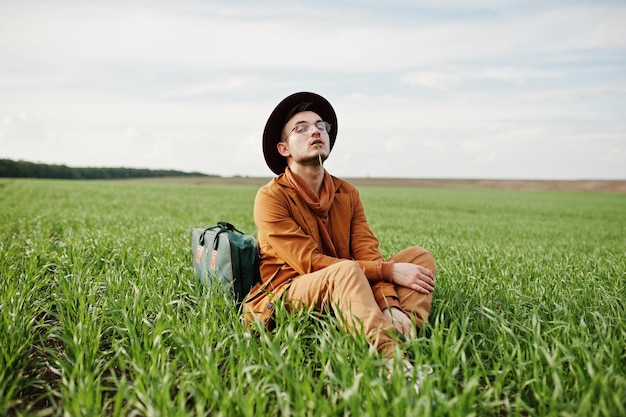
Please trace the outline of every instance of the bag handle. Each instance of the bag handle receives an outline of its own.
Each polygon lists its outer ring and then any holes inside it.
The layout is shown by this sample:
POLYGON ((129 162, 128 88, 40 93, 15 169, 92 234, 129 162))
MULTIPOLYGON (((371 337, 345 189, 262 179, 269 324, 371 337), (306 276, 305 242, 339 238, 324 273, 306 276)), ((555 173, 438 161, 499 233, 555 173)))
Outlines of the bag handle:
POLYGON ((217 225, 223 228, 221 229, 233 231, 237 232, 241 234, 243 234, 245 233, 235 228, 231 223, 221 221, 217 223, 217 225))
POLYGON ((214 241, 214 250, 217 250, 219 242, 218 238, 219 234, 225 231, 232 231, 237 232, 243 235, 244 233, 234 227, 231 223, 221 221, 217 223, 217 226, 212 226, 207 228, 200 234, 199 241, 200 246, 204 246, 204 239, 205 233, 209 230, 217 228, 221 229, 216 233, 216 238, 214 241))

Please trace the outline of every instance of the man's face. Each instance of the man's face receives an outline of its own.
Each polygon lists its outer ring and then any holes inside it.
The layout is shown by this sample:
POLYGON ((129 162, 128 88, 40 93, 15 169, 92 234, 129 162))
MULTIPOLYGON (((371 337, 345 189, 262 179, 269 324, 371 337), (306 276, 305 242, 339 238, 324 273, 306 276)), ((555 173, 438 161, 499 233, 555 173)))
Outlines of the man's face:
POLYGON ((282 141, 277 144, 278 151, 282 156, 286 157, 290 166, 294 163, 301 165, 312 165, 319 166, 318 145, 322 160, 326 160, 330 152, 330 141, 328 133, 323 129, 319 129, 316 124, 323 121, 319 115, 311 111, 305 111, 296 114, 289 119, 282 130, 282 141), (308 126, 303 133, 297 132, 308 126))

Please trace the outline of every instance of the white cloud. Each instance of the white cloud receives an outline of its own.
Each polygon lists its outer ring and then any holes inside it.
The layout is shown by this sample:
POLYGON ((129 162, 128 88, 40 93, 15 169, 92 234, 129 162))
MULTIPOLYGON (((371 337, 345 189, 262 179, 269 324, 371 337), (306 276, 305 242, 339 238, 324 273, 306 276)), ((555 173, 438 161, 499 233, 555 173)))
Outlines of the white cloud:
POLYGON ((31 115, 27 114, 21 114, 14 116, 7 116, 0 123, 0 138, 2 143, 15 142, 22 142, 26 145, 44 140, 47 135, 43 127, 42 122, 31 115))
POLYGON ((477 165, 485 165, 490 163, 495 160, 496 156, 496 152, 492 151, 485 155, 477 157, 476 158, 472 160, 472 164, 477 165))
POLYGON ((613 148, 611 149, 610 149, 603 155, 603 159, 607 161, 614 162, 626 163, 626 154, 624 150, 625 149, 621 149, 613 148))
POLYGON ((531 68, 525 68, 506 66, 508 67, 489 67, 482 70, 477 74, 477 78, 493 79, 499 81, 514 82, 520 84, 522 84, 529 80, 536 79, 544 79, 557 78, 563 75, 561 71, 549 71, 535 70, 531 68))
POLYGON ((444 152, 448 149, 446 145, 432 140, 430 139, 424 139, 426 140, 422 140, 422 145, 425 149, 432 150, 440 152, 444 152))
POLYGON ((20 160, 45 160, 47 143, 55 139, 44 127, 43 123, 32 115, 26 114, 20 114, 18 115, 5 117, 0 123, 0 158, 10 158, 20 160))
POLYGON ((418 71, 403 75, 402 81, 410 85, 419 86, 436 89, 437 90, 451 90, 457 87, 461 84, 460 78, 455 75, 438 72, 426 71, 418 71))
MULTIPOLYGON (((626 98, 626 88, 619 86, 611 87, 596 87, 574 88, 565 88, 557 89, 549 87, 538 90, 531 90, 525 91, 519 94, 520 99, 537 102, 551 101, 558 102, 573 102, 605 97, 614 97, 620 99, 626 98)), ((603 79, 596 82, 602 83, 603 79)))
POLYGON ((230 77, 228 76, 218 81, 194 83, 187 83, 182 86, 162 91, 161 95, 165 97, 190 97, 204 95, 209 93, 235 91, 244 89, 244 88, 253 86, 257 82, 249 77, 230 77))

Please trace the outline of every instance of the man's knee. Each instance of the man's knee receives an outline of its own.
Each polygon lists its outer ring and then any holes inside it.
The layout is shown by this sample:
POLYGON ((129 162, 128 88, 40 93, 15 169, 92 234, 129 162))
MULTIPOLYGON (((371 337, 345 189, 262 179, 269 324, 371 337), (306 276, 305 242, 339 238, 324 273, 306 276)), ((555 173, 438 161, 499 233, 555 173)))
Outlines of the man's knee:
POLYGON ((407 262, 412 263, 423 266, 431 271, 435 274, 436 272, 436 261, 434 256, 431 252, 426 249, 419 246, 413 246, 406 249, 398 254, 391 259, 393 259, 398 262, 407 262))
POLYGON ((420 264, 425 267, 432 271, 434 275, 436 272, 436 261, 434 255, 429 251, 423 248, 418 248, 423 251, 422 257, 423 261, 420 264))
POLYGON ((330 266, 329 268, 336 268, 332 275, 336 280, 336 285, 348 285, 352 286, 362 284, 370 286, 364 272, 357 262, 350 260, 343 260, 330 266))

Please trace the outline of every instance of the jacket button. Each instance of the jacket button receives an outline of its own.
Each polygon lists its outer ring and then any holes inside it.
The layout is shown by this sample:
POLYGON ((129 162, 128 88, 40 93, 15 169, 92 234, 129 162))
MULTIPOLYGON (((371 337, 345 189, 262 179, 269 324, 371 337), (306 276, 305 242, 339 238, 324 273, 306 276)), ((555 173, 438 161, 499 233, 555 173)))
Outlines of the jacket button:
POLYGON ((275 304, 271 302, 267 304, 267 307, 268 309, 273 311, 275 307, 274 305, 275 304))

